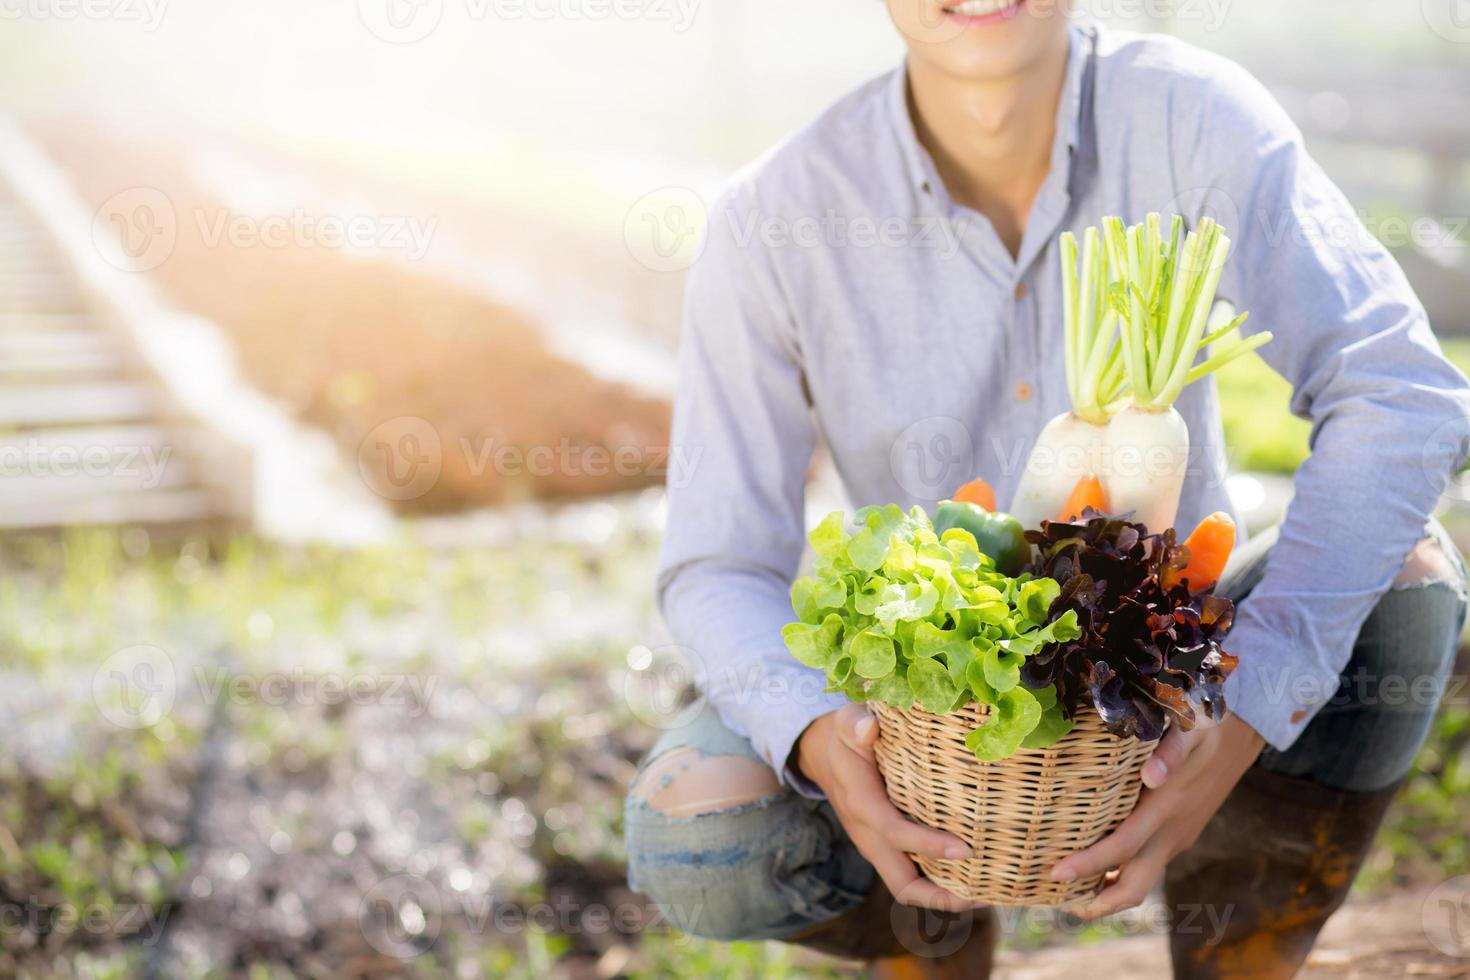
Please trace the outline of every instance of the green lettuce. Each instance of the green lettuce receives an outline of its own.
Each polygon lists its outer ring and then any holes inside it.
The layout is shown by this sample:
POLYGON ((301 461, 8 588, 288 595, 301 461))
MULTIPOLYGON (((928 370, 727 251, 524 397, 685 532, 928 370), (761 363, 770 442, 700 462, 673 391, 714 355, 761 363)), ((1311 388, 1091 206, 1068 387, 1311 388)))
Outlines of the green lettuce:
POLYGON ((999 572, 968 531, 955 527, 938 536, 927 514, 918 506, 907 513, 895 505, 860 509, 850 529, 842 512, 829 514, 808 537, 816 557, 812 573, 795 581, 790 594, 796 620, 782 631, 793 658, 825 673, 829 689, 859 701, 875 700, 904 710, 916 705, 934 713, 950 713, 976 702, 990 707, 985 723, 968 735, 967 746, 983 761, 998 761, 1024 748, 1046 748, 1071 731, 1053 686, 1035 689, 1025 685, 1024 662, 1047 645, 1071 641, 1082 635, 1074 612, 1049 618, 1061 588, 1055 580, 1023 574, 1013 579, 999 572))

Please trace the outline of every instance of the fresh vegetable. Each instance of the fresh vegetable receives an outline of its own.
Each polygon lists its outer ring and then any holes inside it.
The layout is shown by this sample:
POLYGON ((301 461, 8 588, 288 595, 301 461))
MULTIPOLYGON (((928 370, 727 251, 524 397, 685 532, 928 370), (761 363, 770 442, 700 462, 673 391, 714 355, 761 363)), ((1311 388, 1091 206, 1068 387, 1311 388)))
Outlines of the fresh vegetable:
POLYGON ((983 479, 976 479, 965 484, 955 491, 952 499, 956 501, 973 503, 985 510, 993 512, 997 510, 996 494, 992 486, 983 479))
POLYGON ((954 500, 942 502, 937 506, 933 521, 935 533, 941 535, 953 528, 961 528, 969 532, 975 539, 981 552, 992 559, 998 571, 1009 576, 1019 574, 1031 559, 1031 549, 1021 523, 1009 515, 989 512, 976 503, 954 500))
POLYGON ((1218 224, 1207 218, 1186 235, 1183 218, 1175 215, 1169 236, 1163 234, 1160 215, 1150 214, 1145 222, 1127 229, 1117 217, 1085 231, 1079 265, 1078 242, 1070 232, 1061 236, 1065 372, 1073 409, 1053 419, 1040 434, 1021 479, 1011 512, 1029 528, 1063 513, 1070 495, 1083 479, 1097 478, 1111 512, 1128 516, 1159 532, 1173 525, 1189 455, 1188 427, 1173 406, 1184 387, 1272 339, 1268 332, 1230 340, 1246 318, 1245 313, 1207 332, 1230 242, 1218 224), (1196 365, 1199 352, 1213 346, 1212 354, 1196 365))
POLYGON ((1219 721, 1224 712, 1223 684, 1238 661, 1218 645, 1233 619, 1233 604, 1222 597, 1191 591, 1178 577, 1189 559, 1171 529, 1152 535, 1144 525, 1106 517, 1094 517, 1081 524, 1047 522, 1027 536, 1040 552, 1030 571, 1060 581, 1060 592, 1050 611, 1049 621, 1077 623, 1077 635, 1051 643, 1027 659, 1020 669, 1023 683, 1030 687, 1055 686, 1063 716, 1069 719, 1091 704, 1114 735, 1151 740, 1162 736, 1166 718, 1189 730, 1201 714, 1219 721))
POLYGON ((1050 681, 1030 686, 1020 681, 1026 660, 1037 652, 1080 637, 1076 614, 1051 614, 1062 590, 1056 581, 1025 575, 1012 578, 997 570, 969 530, 956 526, 939 533, 920 507, 906 513, 893 505, 861 509, 851 533, 841 513, 831 514, 808 536, 816 556, 812 574, 797 580, 790 591, 797 620, 782 631, 794 659, 826 673, 830 688, 856 701, 875 700, 904 709, 918 705, 933 713, 950 713, 976 701, 991 707, 986 723, 969 734, 967 744, 980 760, 1002 760, 1022 747, 1045 748, 1072 728, 1050 681))
POLYGON ((1064 522, 1071 522, 1081 518, 1089 509, 1106 514, 1109 510, 1108 499, 1100 481, 1096 476, 1088 475, 1080 479, 1057 518, 1064 522))
POLYGON ((1223 512, 1216 512, 1202 520, 1183 544, 1189 556, 1183 568, 1169 570, 1165 575, 1166 585, 1182 582, 1194 593, 1211 589, 1219 580, 1234 548, 1236 537, 1236 525, 1231 517, 1223 512))

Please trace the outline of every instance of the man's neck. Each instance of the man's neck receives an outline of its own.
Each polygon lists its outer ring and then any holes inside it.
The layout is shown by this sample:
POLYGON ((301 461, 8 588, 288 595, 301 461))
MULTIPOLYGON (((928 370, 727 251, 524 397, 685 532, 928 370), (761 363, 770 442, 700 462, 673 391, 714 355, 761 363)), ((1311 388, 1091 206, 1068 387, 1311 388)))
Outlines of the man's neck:
POLYGON ((910 109, 918 138, 930 154, 952 199, 987 216, 1013 256, 1017 254, 1029 211, 1049 171, 1056 126, 1057 110, 1065 79, 1068 55, 1067 38, 1064 34, 1060 44, 1018 76, 979 83, 944 74, 914 59, 908 65, 910 109))

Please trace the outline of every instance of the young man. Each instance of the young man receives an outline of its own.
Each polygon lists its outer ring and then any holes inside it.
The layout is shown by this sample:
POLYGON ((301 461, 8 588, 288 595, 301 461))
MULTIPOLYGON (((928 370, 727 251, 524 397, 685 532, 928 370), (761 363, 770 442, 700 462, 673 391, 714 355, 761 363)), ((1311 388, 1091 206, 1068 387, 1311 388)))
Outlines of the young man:
MULTIPOLYGON (((1056 238, 1112 215, 1183 212, 1192 225, 1208 207, 1236 242, 1219 293, 1276 335, 1263 356, 1294 385, 1293 410, 1313 420, 1313 448, 1280 531, 1250 542, 1225 590, 1241 603, 1228 648, 1241 659, 1227 690, 1233 713, 1220 727, 1168 734, 1143 772, 1147 787, 1135 812, 1112 836, 1056 866, 1058 879, 1121 869, 1086 914, 1105 914, 1138 904, 1163 879, 1177 975, 1290 976, 1323 923, 1342 900, 1433 715, 1465 612, 1463 565, 1429 517, 1470 434, 1466 380, 1444 360, 1403 274, 1304 150, 1300 134, 1260 85, 1231 63, 1173 40, 1081 29, 1051 0, 888 0, 909 51, 905 67, 856 91, 742 175, 712 214, 705 249, 690 279, 674 440, 703 452, 690 481, 672 488, 659 595, 674 636, 689 650, 710 710, 662 738, 632 786, 626 818, 632 882, 691 932, 724 939, 783 939, 846 955, 922 967, 921 975, 984 976, 997 922, 920 877, 907 854, 964 855, 960 841, 907 820, 889 802, 873 762, 874 721, 790 658, 779 636, 804 541, 804 481, 820 433, 854 503, 932 504, 972 475, 985 475, 1008 501, 1031 441, 1066 404, 1056 238), (918 935, 911 907, 961 912, 940 937, 918 935)), ((1233 510, 1224 490, 1225 453, 1214 386, 1201 382, 1179 401, 1196 447, 1177 523, 1187 528, 1213 510, 1233 510)))

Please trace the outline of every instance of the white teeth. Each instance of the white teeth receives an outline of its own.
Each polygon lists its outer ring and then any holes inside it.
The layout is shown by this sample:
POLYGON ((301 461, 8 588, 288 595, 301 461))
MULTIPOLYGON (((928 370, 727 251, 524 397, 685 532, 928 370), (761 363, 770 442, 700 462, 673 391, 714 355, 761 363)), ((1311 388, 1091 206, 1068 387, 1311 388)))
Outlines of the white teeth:
POLYGON ((966 2, 946 7, 948 11, 965 16, 984 16, 1006 10, 1017 5, 1021 0, 966 0, 966 2))

